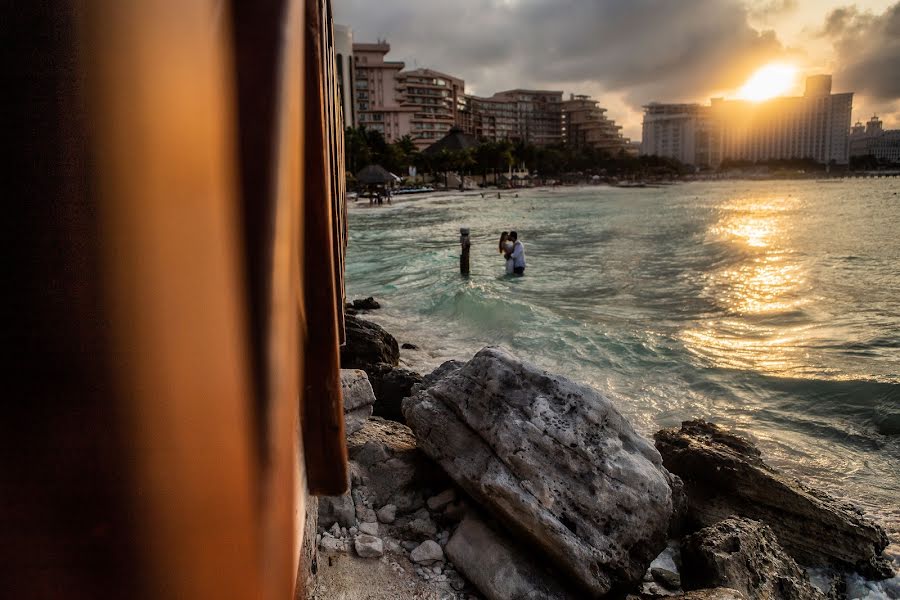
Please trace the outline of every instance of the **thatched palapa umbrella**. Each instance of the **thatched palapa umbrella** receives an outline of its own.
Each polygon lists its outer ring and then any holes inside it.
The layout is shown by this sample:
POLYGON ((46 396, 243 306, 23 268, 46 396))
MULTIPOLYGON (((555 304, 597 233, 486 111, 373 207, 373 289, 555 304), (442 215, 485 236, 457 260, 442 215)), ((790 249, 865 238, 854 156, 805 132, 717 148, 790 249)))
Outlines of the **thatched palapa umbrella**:
POLYGON ((381 166, 377 165, 369 165, 365 167, 356 174, 356 179, 358 183, 366 185, 386 185, 395 181, 395 176, 381 166))
POLYGON ((457 152, 476 147, 478 143, 477 139, 472 135, 464 133, 462 129, 458 127, 453 127, 445 136, 428 147, 424 151, 425 154, 431 156, 437 156, 441 151, 445 150, 449 152, 457 152))

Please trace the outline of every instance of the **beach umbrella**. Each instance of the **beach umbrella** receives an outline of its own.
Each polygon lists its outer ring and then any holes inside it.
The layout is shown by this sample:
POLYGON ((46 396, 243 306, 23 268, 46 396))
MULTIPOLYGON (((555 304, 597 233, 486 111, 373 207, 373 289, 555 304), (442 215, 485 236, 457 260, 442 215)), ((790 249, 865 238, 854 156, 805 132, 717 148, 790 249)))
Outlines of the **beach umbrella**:
POLYGON ((361 170, 356 174, 356 178, 359 183, 366 185, 388 184, 395 180, 393 175, 388 171, 379 165, 368 165, 361 170))
POLYGON ((462 129, 457 127, 452 127, 445 136, 428 147, 424 150, 424 154, 431 156, 437 156, 441 151, 446 150, 449 152, 457 152, 476 147, 478 143, 477 139, 472 135, 464 133, 462 129))

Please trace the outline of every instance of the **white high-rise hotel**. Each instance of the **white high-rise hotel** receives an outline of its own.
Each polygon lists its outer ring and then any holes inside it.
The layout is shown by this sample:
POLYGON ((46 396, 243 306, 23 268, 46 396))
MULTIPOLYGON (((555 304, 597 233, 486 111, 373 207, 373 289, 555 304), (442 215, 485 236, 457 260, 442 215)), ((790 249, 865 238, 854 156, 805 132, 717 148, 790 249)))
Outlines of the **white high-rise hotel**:
POLYGON ((811 158, 820 163, 846 165, 849 160, 849 139, 853 93, 831 94, 831 75, 821 75, 807 78, 804 96, 776 98, 761 102, 738 100, 713 99, 709 107, 696 104, 650 104, 645 107, 642 136, 642 154, 671 157, 696 166, 718 167, 725 160, 760 161, 774 159, 811 158))

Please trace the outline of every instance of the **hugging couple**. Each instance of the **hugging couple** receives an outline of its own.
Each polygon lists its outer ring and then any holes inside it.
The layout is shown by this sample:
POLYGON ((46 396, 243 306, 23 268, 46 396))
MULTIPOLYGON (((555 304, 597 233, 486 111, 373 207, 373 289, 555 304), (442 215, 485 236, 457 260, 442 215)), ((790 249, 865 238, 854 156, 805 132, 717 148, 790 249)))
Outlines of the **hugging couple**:
POLYGON ((506 260, 506 275, 523 276, 526 266, 524 248, 522 242, 518 240, 518 235, 516 231, 507 232, 505 230, 501 235, 498 247, 501 254, 503 254, 506 260))

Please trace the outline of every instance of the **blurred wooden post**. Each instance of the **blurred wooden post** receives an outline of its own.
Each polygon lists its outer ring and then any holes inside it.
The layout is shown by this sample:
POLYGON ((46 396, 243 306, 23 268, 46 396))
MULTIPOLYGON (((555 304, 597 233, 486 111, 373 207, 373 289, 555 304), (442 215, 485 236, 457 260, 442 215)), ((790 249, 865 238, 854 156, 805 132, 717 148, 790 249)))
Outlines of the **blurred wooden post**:
POLYGON ((460 228, 460 242, 461 246, 460 265, 460 274, 467 277, 470 273, 470 251, 471 243, 469 235, 469 228, 460 228))

